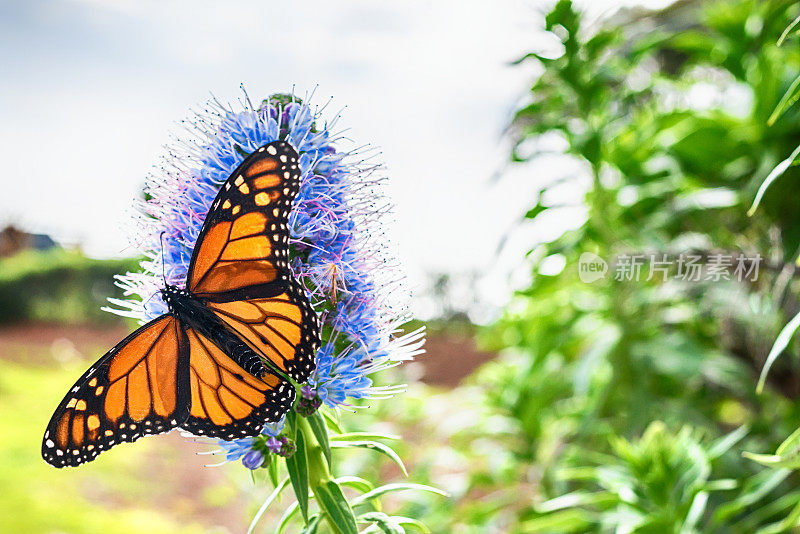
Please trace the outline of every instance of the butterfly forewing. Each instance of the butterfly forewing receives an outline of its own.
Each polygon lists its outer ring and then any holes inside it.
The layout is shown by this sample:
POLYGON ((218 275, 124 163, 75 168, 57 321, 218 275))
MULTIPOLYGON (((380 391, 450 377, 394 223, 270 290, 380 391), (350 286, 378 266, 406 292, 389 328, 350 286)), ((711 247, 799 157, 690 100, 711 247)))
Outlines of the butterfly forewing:
POLYGON ((77 465, 92 460, 101 452, 121 442, 132 442, 145 435, 164 432, 183 423, 189 410, 188 365, 188 344, 177 320, 172 315, 164 315, 138 329, 106 354, 77 381, 53 415, 44 435, 42 453, 45 460, 56 467, 77 465))
POLYGON ((272 284, 288 281, 288 238, 287 219, 291 204, 299 189, 300 173, 297 154, 288 143, 278 141, 262 147, 248 157, 222 186, 210 209, 195 247, 187 278, 187 289, 197 296, 211 300, 246 298, 265 290, 272 284))

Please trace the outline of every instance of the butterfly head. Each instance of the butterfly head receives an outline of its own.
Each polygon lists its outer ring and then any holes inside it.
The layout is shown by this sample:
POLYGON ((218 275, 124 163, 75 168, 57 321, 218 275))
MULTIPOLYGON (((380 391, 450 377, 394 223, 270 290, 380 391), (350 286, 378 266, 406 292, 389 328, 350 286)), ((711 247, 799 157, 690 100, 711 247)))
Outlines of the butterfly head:
POLYGON ((162 298, 172 312, 175 308, 177 303, 182 299, 189 296, 188 291, 168 284, 167 283, 161 291, 162 298))

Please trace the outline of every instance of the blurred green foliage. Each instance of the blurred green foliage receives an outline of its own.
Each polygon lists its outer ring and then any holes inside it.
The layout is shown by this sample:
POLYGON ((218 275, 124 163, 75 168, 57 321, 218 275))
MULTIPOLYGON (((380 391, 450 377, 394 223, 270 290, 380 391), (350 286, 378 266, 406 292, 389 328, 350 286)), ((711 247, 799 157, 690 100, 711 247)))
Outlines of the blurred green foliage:
POLYGON ((46 251, 28 250, 0 261, 0 324, 5 323, 31 321, 41 321, 74 324, 90 322, 111 322, 117 320, 112 314, 101 311, 101 306, 107 305, 106 298, 122 292, 114 287, 114 275, 138 269, 138 259, 123 259, 101 260, 88 258, 79 252, 54 248, 46 251))
MULTIPOLYGON (((527 54, 520 63, 537 62, 541 73, 513 121, 514 161, 530 162, 556 143, 582 171, 566 186, 586 192, 574 201, 586 214, 584 222, 529 251, 533 273, 530 285, 516 294, 501 320, 481 333, 486 347, 509 352, 507 357, 484 371, 490 402, 518 421, 525 440, 517 450, 521 462, 536 466, 537 496, 521 508, 519 528, 525 532, 779 532, 794 524, 800 511, 799 477, 787 471, 770 471, 742 456, 742 451, 771 451, 800 424, 798 358, 782 358, 771 371, 764 394, 754 392, 758 372, 779 330, 798 309, 795 264, 800 246, 795 186, 800 171, 791 165, 766 191, 753 218, 746 214, 764 178, 800 144, 799 110, 788 105, 772 116, 800 72, 800 49, 791 36, 779 46, 781 34, 800 13, 797 2, 744 0, 678 3, 657 13, 630 12, 590 29, 569 1, 561 0, 546 17, 545 27, 560 45, 557 55, 527 54), (740 253, 764 258, 757 281, 686 281, 658 276, 636 280, 615 280, 613 259, 623 254, 668 254, 671 258, 686 252, 702 255, 740 253), (607 276, 590 284, 578 277, 579 257, 589 251, 612 263, 607 276), (556 274, 543 268, 557 259, 567 266, 556 274), (741 427, 735 441, 719 447, 722 437, 741 427)), ((564 180, 551 181, 525 216, 533 224, 546 224, 564 180)), ((796 355, 794 340, 785 348, 796 355)))

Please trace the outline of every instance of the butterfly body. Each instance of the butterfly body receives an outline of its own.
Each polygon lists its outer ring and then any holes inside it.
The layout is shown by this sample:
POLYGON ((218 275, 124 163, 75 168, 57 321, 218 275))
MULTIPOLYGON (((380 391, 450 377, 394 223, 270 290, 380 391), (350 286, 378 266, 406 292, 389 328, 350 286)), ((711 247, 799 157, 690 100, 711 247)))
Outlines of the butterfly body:
POLYGON ((266 422, 278 421, 291 407, 297 392, 289 379, 302 384, 315 368, 314 358, 319 341, 320 325, 302 285, 294 278, 288 266, 288 214, 299 187, 298 155, 287 142, 275 141, 250 154, 222 185, 205 219, 193 251, 184 288, 166 284, 160 294, 169 311, 147 323, 111 349, 76 382, 54 413, 43 437, 42 456, 55 467, 72 466, 93 460, 99 453, 119 443, 180 428, 197 435, 228 439, 257 435, 266 422))
POLYGON ((162 298, 169 308, 169 314, 177 318, 182 326, 188 327, 195 331, 212 342, 248 373, 260 378, 266 370, 264 366, 270 364, 227 327, 221 319, 210 310, 206 303, 194 296, 190 292, 171 285, 167 285, 161 290, 162 298))

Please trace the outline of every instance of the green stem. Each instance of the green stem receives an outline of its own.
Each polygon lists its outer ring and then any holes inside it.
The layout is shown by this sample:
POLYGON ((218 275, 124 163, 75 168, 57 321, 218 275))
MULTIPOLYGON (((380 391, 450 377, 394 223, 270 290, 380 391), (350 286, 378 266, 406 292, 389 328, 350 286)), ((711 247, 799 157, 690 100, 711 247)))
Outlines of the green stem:
MULTIPOLYGON (((317 439, 307 419, 299 415, 296 417, 297 431, 302 433, 305 440, 308 470, 309 485, 315 496, 319 495, 319 489, 326 483, 332 480, 331 474, 322 448, 317 439)), ((340 534, 344 534, 328 514, 324 513, 327 522, 330 526, 333 532, 340 534)))
POLYGON ((306 448, 310 488, 318 487, 322 484, 332 479, 323 450, 316 437, 307 419, 301 416, 297 416, 297 430, 302 432, 306 444, 306 448))

